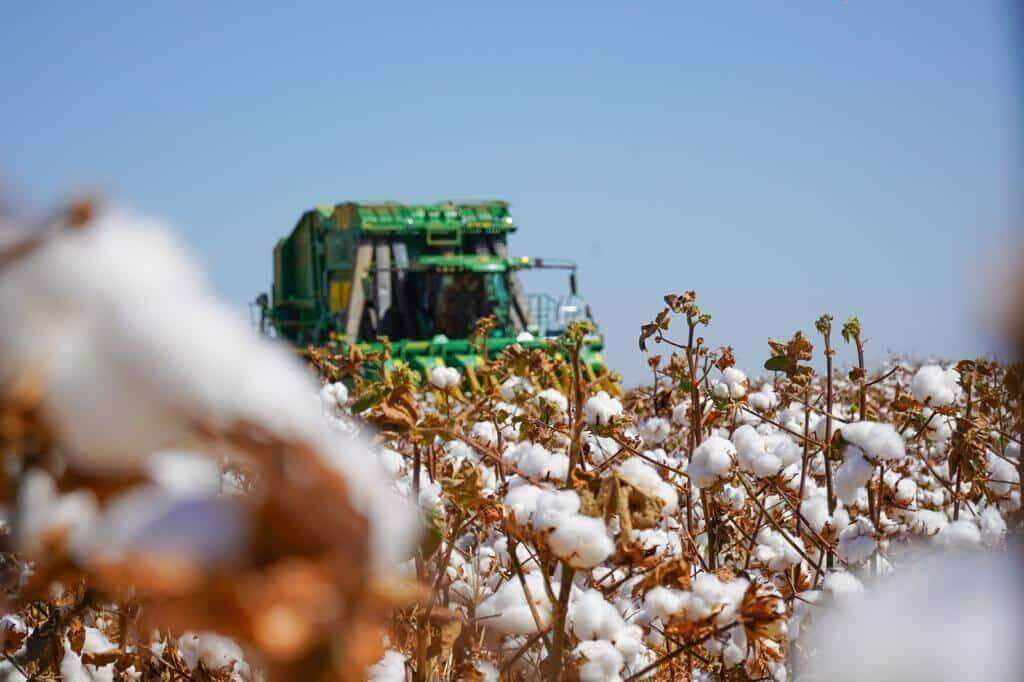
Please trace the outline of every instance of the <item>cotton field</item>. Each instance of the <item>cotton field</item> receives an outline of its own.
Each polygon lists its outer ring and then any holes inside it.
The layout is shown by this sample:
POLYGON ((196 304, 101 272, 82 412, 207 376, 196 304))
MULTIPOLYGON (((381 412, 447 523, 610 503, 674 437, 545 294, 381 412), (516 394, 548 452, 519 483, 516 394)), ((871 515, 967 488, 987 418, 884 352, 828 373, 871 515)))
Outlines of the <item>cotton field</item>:
POLYGON ((306 358, 257 336, 212 294, 202 274, 162 224, 130 214, 78 204, 45 226, 0 228, 0 442, 3 448, 2 679, 125 680, 757 680, 1016 679, 1020 672, 1020 537, 1024 370, 978 359, 865 366, 860 322, 823 316, 786 340, 768 340, 763 358, 735 358, 692 292, 651 299, 652 321, 637 331, 653 377, 647 386, 627 389, 612 371, 589 378, 578 365, 586 323, 575 323, 544 350, 513 346, 475 370, 481 388, 471 390, 458 369, 439 366, 426 375, 341 346, 310 349, 306 358))

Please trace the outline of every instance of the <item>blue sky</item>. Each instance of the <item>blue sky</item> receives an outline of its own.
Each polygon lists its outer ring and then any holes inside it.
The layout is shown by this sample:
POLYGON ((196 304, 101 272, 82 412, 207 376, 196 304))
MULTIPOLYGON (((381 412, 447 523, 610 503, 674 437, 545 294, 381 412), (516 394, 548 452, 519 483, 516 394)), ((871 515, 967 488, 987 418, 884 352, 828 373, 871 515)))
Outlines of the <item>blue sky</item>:
POLYGON ((1010 4, 955 0, 546 3, 296 3, 272 10, 255 3, 51 3, 14 1, 0 4, 0 87, 0 171, 23 206, 40 211, 79 186, 97 187, 124 203, 171 219, 207 266, 218 289, 240 308, 270 284, 272 243, 290 229, 299 213, 313 204, 354 199, 505 198, 522 228, 512 241, 514 254, 574 257, 581 265, 580 284, 606 334, 610 362, 632 380, 643 377, 643 362, 634 345, 638 326, 658 311, 663 293, 694 288, 714 318, 707 341, 735 346, 740 366, 756 369, 767 355, 766 338, 810 329, 817 314, 860 315, 876 363, 889 351, 925 355, 979 354, 993 347, 991 336, 975 311, 975 282, 1004 237, 1019 227, 1018 78, 1010 4))

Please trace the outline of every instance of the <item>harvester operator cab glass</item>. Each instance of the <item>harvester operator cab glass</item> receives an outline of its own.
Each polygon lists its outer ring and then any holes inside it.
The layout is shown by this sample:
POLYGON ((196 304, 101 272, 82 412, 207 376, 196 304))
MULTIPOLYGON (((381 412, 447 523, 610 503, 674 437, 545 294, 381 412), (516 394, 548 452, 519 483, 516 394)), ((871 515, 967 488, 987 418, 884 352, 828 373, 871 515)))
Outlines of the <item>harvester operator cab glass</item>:
POLYGON ((435 331, 451 338, 461 338, 471 332, 476 321, 493 313, 493 306, 488 297, 483 275, 479 273, 458 272, 442 276, 440 292, 438 296, 435 320, 435 331))

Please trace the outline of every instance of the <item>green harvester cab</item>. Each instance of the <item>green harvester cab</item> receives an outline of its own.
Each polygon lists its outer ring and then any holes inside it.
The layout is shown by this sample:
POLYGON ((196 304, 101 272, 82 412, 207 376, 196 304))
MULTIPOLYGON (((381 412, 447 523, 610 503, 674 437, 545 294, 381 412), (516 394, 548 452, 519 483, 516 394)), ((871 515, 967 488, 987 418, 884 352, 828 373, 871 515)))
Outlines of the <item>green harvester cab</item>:
MULTIPOLYGON (((547 340, 561 334, 572 320, 591 319, 590 310, 576 291, 576 264, 570 261, 508 256, 507 236, 516 230, 505 201, 407 205, 391 202, 348 202, 318 207, 303 214, 290 235, 278 242, 274 250, 274 280, 271 294, 257 297, 260 331, 286 340, 299 347, 354 343, 366 351, 381 350, 380 336, 389 338, 392 362, 405 362, 425 375, 438 364, 460 368, 471 380, 474 368, 483 362, 467 339, 478 319, 492 314, 497 322, 487 343, 487 353, 492 356, 515 342, 527 348, 546 347, 547 340), (566 295, 527 294, 520 283, 519 271, 539 268, 563 269, 569 271, 569 291, 566 295)), ((585 339, 582 359, 588 374, 604 371, 601 336, 594 334, 585 339)))

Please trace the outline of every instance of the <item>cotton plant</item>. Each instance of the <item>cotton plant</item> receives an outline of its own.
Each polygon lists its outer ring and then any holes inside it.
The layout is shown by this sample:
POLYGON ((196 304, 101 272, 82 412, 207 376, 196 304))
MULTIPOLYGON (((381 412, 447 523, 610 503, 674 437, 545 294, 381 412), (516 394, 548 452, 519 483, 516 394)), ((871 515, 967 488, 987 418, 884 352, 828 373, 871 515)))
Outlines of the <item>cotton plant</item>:
MULTIPOLYGON (((249 591, 244 626, 218 633, 185 623, 172 638, 138 630, 131 641, 151 643, 116 664, 130 678, 144 664, 183 678, 216 670, 227 679, 257 679, 264 664, 270 679, 295 679, 290 660, 306 661, 295 633, 313 632, 368 679, 698 679, 788 679, 814 662, 813 636, 831 614, 850 613, 929 552, 998 557, 1020 526, 1020 384, 1011 368, 984 361, 919 366, 901 361, 868 368, 859 322, 841 326, 849 346, 834 347, 830 316, 818 318, 815 335, 772 341, 763 377, 741 371, 731 348, 708 346, 711 318, 691 292, 666 297, 664 309, 640 331, 653 382, 626 392, 614 373, 582 367, 579 350, 588 325, 579 322, 543 347, 512 346, 498 354, 483 354, 471 377, 445 365, 419 371, 378 352, 328 346, 309 351, 319 384, 287 352, 243 336, 212 301, 201 276, 158 226, 144 225, 144 237, 123 232, 134 219, 102 217, 98 237, 57 231, 35 260, 1 268, 0 313, 26 317, 26 331, 0 330, 1 385, 28 383, 29 367, 54 380, 34 406, 76 475, 119 472, 132 476, 128 489, 72 488, 43 458, 16 472, 17 493, 7 513, 11 544, 24 557, 13 582, 31 590, 46 566, 27 562, 60 549, 103 588, 111 584, 104 568, 158 542, 249 591), (190 338, 147 309, 146 295, 180 312, 195 303, 217 339, 190 338), (346 598, 358 605, 358 647, 346 648, 343 622, 331 619, 346 598), (288 561, 254 572, 243 566, 254 544, 266 553, 288 546, 288 561), (120 238, 131 252, 166 256, 141 273, 112 254, 120 238), (306 514, 282 528, 267 501, 300 505, 306 514), (168 339, 181 343, 181 354, 165 366, 149 361, 168 339), (359 559, 366 580, 326 570, 359 559), (57 339, 70 344, 67 357, 40 364, 57 339), (179 533, 188 514, 201 514, 203 532, 179 533), (351 515, 323 502, 324 482, 351 515), (306 562, 304 553, 336 544, 341 549, 306 562), (59 265, 68 271, 35 289, 44 273, 59 265), (93 405, 81 396, 112 394, 113 405, 93 405), (120 333, 113 351, 102 347, 108 328, 120 333), (267 532, 253 536, 252 518, 265 520, 267 532), (118 292, 137 277, 140 294, 118 292), (849 349, 849 372, 833 365, 849 349), (180 405, 200 422, 181 422, 180 405), (53 314, 70 304, 68 320, 53 314)), ((54 673, 106 675, 89 657, 123 648, 114 629, 101 625, 104 608, 120 616, 125 603, 82 603, 83 623, 43 621, 27 606, 0 619, 0 635, 11 672, 28 662, 40 632, 57 629, 63 638, 54 673)), ((477 344, 490 328, 484 319, 470 341, 477 344)))

